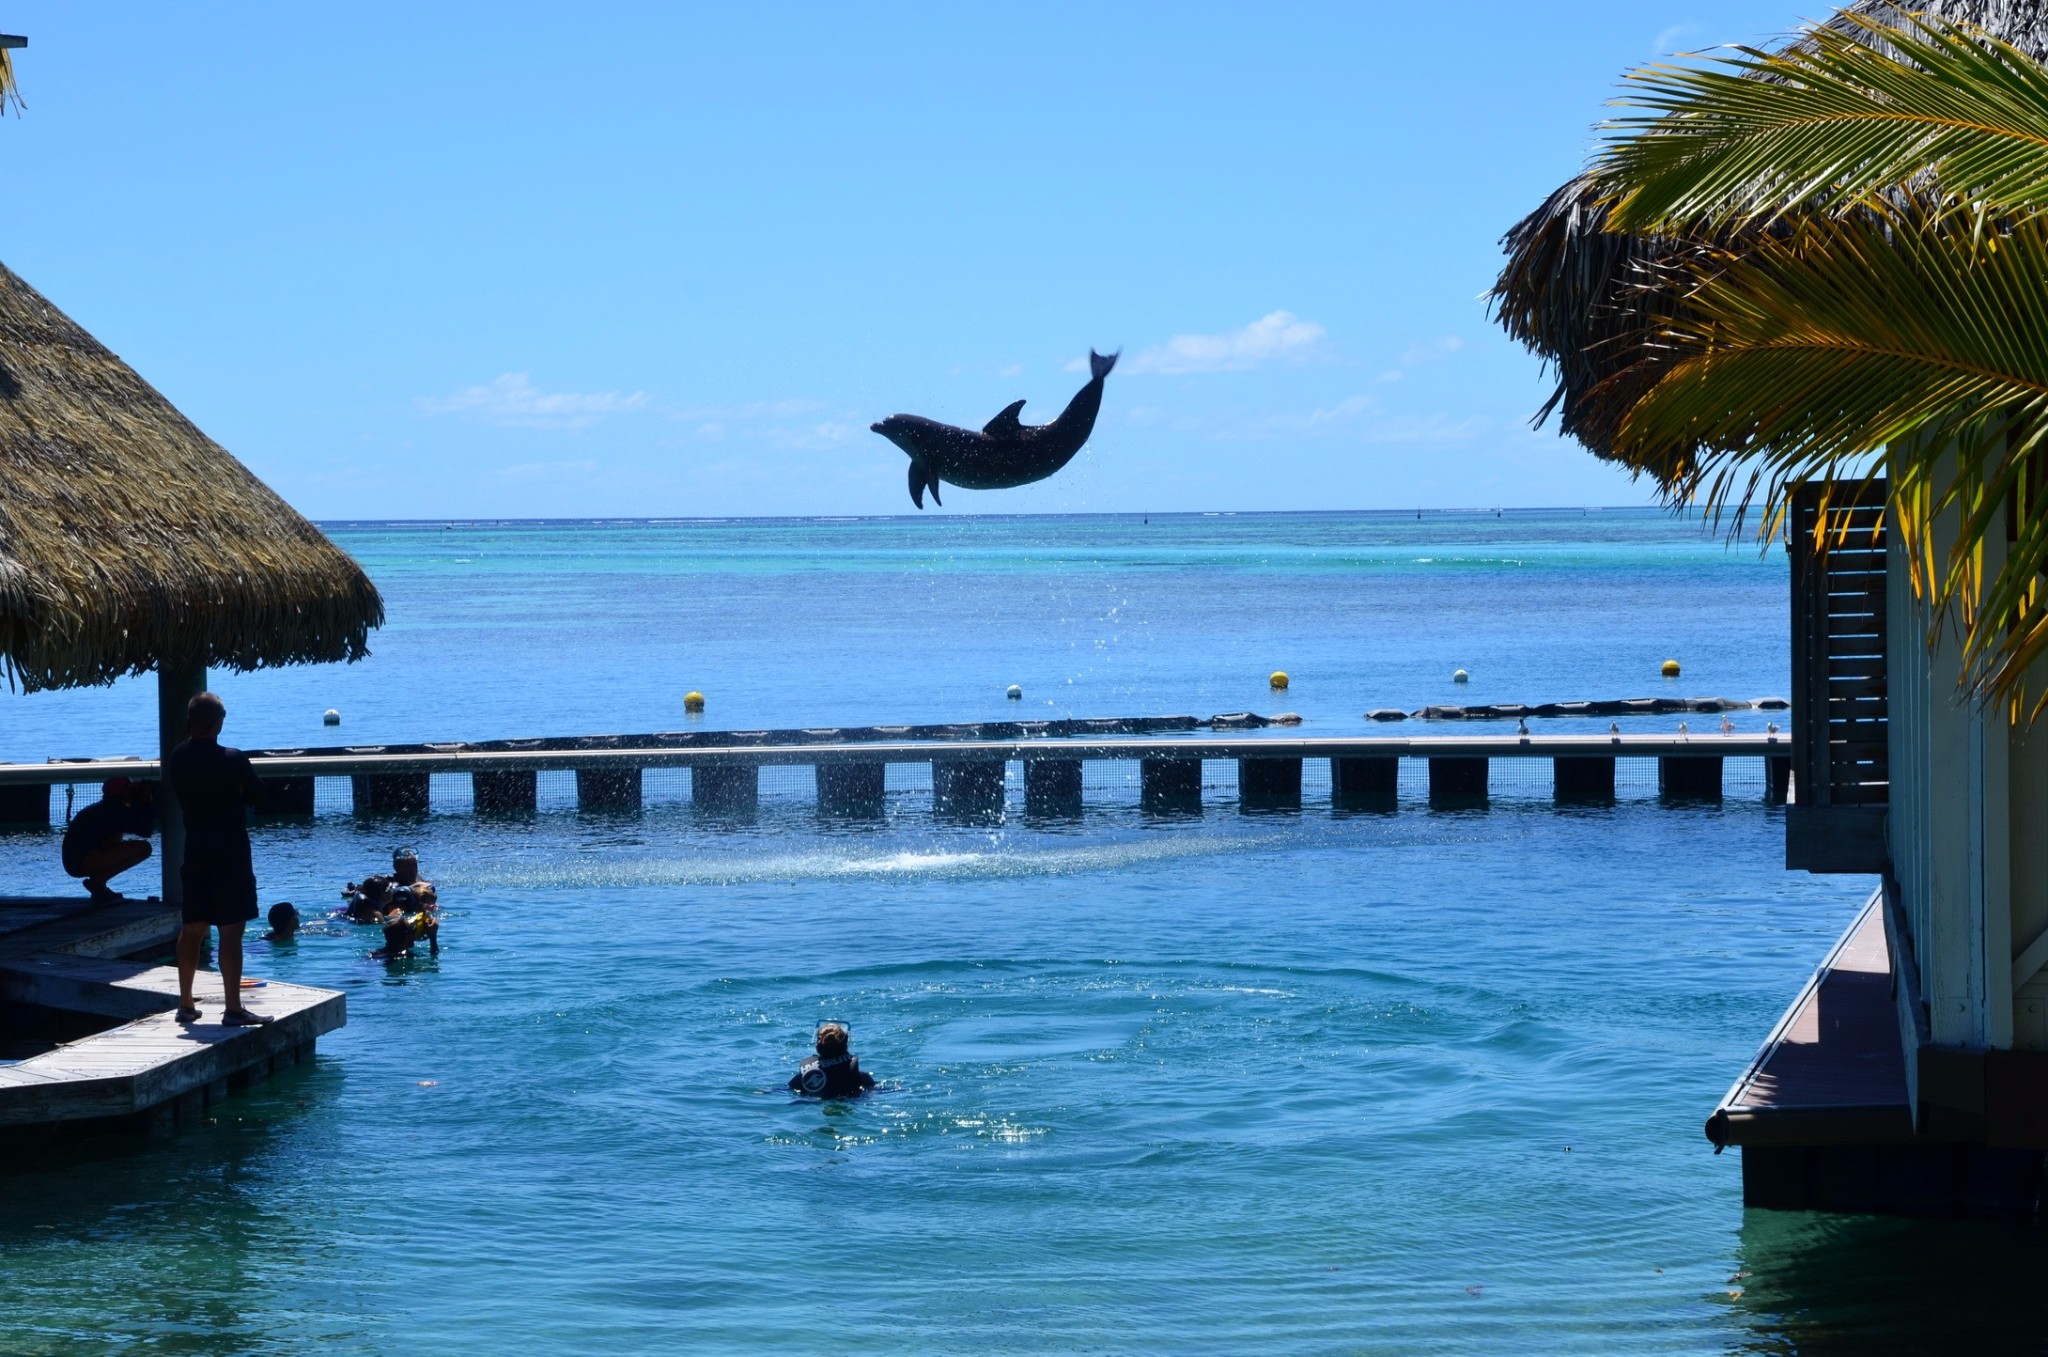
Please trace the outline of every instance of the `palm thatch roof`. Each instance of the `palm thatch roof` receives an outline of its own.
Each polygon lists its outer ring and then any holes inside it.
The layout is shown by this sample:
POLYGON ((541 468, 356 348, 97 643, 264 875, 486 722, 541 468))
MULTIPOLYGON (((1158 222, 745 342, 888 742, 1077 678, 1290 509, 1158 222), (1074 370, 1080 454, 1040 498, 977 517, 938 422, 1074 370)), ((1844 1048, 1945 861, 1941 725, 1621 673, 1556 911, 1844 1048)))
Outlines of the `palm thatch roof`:
POLYGON ((383 623, 383 601, 359 566, 116 356, 11 271, 0 265, 0 665, 27 690, 98 684, 165 665, 202 664, 240 670, 282 664, 359 659, 367 653, 367 632, 383 623))
MULTIPOLYGON (((1703 245, 1660 237, 1609 232, 1597 185, 1583 175, 1564 184, 1502 238, 1508 260, 1490 295, 1496 319, 1509 334, 1547 361, 1558 383, 1537 418, 1540 423, 1556 412, 1561 433, 1575 438, 1599 456, 1612 459, 1621 420, 1655 381, 1669 358, 1669 347, 1649 343, 1660 321, 1685 313, 1679 289, 1690 276, 1680 265, 1703 245)), ((1848 14, 1897 24, 1909 13, 1982 27, 2038 60, 2048 61, 2048 0, 1915 0, 1911 4, 1858 0, 1827 21, 1829 27, 1849 30, 1848 14)))

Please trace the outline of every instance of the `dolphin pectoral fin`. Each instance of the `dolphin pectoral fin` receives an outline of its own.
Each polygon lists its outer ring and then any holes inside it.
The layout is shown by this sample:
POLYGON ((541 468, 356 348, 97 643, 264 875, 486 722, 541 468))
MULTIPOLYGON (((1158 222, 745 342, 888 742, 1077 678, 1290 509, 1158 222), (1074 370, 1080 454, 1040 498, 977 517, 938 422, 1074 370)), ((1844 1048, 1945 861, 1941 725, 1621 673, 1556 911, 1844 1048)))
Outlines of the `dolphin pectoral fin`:
POLYGON ((916 460, 912 460, 909 464, 908 478, 909 492, 915 506, 921 510, 924 506, 923 501, 923 491, 926 478, 925 468, 916 460))
POLYGON ((1007 406, 986 424, 982 431, 985 435, 996 438, 1014 435, 1022 431, 1020 412, 1026 403, 1026 400, 1018 400, 1007 406))
POLYGON ((934 466, 928 471, 928 487, 930 491, 935 505, 943 507, 939 492, 939 476, 934 466))

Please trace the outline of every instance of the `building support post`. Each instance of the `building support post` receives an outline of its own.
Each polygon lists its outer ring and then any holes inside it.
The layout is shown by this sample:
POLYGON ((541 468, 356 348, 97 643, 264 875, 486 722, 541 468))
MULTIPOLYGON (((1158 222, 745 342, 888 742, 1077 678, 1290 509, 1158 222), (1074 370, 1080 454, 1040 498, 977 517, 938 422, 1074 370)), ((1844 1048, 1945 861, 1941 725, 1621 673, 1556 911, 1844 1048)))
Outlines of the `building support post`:
POLYGON ((175 664, 167 660, 159 662, 158 707, 160 775, 155 799, 161 831, 161 897, 166 905, 183 905, 182 874, 185 840, 182 812, 170 783, 168 763, 172 749, 187 737, 187 707, 193 697, 207 690, 207 671, 203 664, 175 664))

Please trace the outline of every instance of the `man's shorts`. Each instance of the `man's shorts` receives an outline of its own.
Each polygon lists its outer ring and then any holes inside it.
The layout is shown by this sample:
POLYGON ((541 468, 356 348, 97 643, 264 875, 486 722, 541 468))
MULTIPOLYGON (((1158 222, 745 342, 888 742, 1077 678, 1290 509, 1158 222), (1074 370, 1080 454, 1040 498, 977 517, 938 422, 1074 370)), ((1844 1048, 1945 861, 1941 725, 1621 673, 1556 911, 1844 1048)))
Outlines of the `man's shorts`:
POLYGON ((185 924, 230 925, 250 921, 258 916, 257 890, 253 872, 246 868, 221 868, 188 862, 182 865, 181 874, 184 896, 182 915, 185 924))

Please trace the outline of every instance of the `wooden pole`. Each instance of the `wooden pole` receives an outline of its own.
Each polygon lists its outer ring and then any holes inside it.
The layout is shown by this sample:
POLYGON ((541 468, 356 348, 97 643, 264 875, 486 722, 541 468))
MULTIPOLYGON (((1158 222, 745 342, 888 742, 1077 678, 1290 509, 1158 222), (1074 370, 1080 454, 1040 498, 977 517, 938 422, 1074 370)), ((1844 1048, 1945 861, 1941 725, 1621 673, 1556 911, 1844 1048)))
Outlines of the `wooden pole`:
POLYGON ((207 672, 203 664, 178 665, 163 661, 159 666, 158 707, 160 767, 165 771, 159 782, 156 801, 161 832, 162 898, 166 904, 182 905, 181 870, 184 858, 184 831, 182 815, 167 775, 170 751, 187 736, 186 708, 193 697, 206 690, 207 672))

